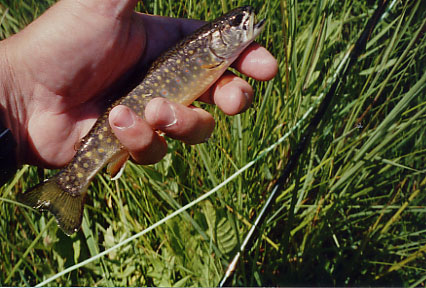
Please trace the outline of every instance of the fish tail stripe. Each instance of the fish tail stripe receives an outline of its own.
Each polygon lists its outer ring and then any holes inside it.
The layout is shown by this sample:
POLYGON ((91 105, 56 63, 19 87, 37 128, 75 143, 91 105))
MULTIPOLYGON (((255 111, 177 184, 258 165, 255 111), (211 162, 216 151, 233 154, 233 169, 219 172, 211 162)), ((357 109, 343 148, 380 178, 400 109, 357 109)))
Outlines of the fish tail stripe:
POLYGON ((78 231, 82 221, 83 209, 85 197, 86 193, 71 194, 63 190, 57 182, 58 177, 52 177, 46 181, 35 186, 25 193, 18 194, 18 201, 23 203, 36 209, 48 210, 54 215, 59 226, 66 234, 70 235, 78 231))

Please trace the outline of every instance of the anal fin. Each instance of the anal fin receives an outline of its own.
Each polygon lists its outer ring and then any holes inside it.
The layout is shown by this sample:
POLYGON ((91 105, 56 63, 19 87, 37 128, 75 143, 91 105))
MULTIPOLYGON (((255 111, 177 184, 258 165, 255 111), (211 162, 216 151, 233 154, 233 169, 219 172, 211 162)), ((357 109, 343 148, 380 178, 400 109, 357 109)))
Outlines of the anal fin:
POLYGON ((124 170, 125 166, 126 163, 129 158, 129 154, 126 150, 122 150, 111 159, 107 166, 107 172, 111 175, 112 179, 112 180, 116 180, 121 177, 122 174, 124 170))

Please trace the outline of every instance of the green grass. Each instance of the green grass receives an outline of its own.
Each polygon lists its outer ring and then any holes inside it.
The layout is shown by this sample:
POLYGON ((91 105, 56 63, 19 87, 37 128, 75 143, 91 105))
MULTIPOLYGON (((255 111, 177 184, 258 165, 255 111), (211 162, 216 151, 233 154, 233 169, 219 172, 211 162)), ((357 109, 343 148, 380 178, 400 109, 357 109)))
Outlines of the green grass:
MULTIPOLYGON (((336 93, 332 107, 328 110, 286 187, 281 193, 253 245, 249 247, 236 269, 231 284, 248 286, 305 285, 370 285, 425 286, 426 280, 426 92, 426 43, 425 38, 426 10, 419 1, 400 1, 376 28, 364 52, 336 93)), ((121 242, 155 223, 218 185, 289 131, 328 88, 333 75, 345 54, 356 41, 376 6, 372 1, 231 1, 169 1, 153 0, 137 4, 140 11, 170 16, 210 20, 236 6, 250 4, 270 21, 259 39, 279 60, 279 73, 272 81, 262 83, 250 80, 256 91, 255 103, 245 114, 228 118, 215 108, 202 105, 214 114, 218 125, 209 143, 191 147, 169 140, 170 153, 157 165, 144 167, 128 165, 124 176, 115 182, 100 174, 90 188, 82 229, 72 237, 65 236, 56 225, 50 214, 41 214, 14 202, 14 194, 41 181, 35 167, 24 167, 10 183, 0 189, 0 284, 16 286, 34 285, 121 242)), ((212 196, 135 240, 49 283, 53 286, 216 286, 245 235, 264 204, 291 151, 298 143, 303 128, 295 131, 289 138, 212 196)), ((7 37, 21 29, 44 11, 53 1, 0 1, 1 38, 7 37)))

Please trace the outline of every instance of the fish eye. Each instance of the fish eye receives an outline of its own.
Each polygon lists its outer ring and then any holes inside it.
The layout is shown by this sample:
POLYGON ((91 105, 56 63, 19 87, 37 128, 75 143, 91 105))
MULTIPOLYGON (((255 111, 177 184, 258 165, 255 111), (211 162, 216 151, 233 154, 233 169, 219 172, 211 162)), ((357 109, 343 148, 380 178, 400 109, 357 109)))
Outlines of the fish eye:
POLYGON ((244 15, 241 14, 237 15, 230 19, 230 25, 233 26, 239 26, 241 24, 243 17, 243 16, 244 15))

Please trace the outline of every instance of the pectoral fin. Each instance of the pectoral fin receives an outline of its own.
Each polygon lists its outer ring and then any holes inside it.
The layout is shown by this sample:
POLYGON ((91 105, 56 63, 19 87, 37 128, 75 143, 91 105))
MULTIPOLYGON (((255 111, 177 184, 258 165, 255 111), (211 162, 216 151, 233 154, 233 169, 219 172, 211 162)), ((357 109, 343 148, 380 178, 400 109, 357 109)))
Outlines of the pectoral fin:
POLYGON ((214 69, 220 66, 225 62, 223 61, 217 63, 205 64, 201 65, 201 68, 206 69, 214 69))

